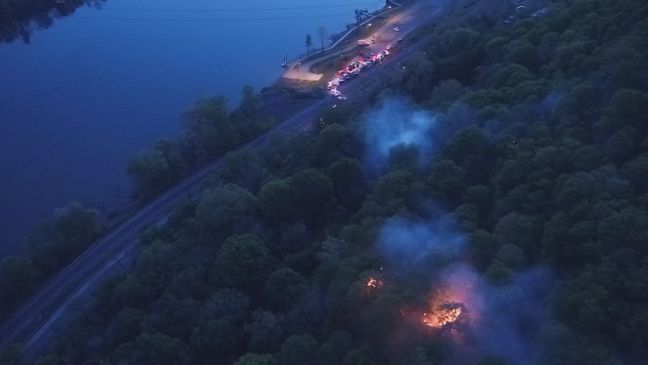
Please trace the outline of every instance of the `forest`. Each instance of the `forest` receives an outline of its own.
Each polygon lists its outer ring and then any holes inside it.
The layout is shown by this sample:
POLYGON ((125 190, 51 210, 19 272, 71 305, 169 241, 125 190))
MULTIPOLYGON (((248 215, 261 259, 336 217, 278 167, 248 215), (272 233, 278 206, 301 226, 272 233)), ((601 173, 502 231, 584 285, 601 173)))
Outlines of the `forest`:
MULTIPOLYGON (((251 89, 244 90, 242 105, 231 111, 221 97, 201 101, 185 115, 185 133, 176 140, 164 140, 134 157, 128 168, 141 200, 148 200, 205 162, 224 154, 224 167, 211 177, 200 196, 177 207, 166 225, 148 229, 141 238, 142 251, 132 268, 101 287, 90 312, 60 335, 54 348, 36 364, 233 364, 237 365, 364 364, 642 364, 648 356, 648 142, 648 4, 641 0, 574 0, 554 3, 543 12, 508 23, 482 15, 445 19, 425 30, 433 39, 417 54, 382 80, 365 101, 345 104, 324 113, 316 133, 276 137, 262 150, 234 148, 272 125, 251 89)), ((61 263, 101 234, 103 222, 96 212, 75 203, 27 240, 31 257, 5 259, 0 266, 0 294, 6 299, 58 266, 47 261, 61 256, 61 263), (44 251, 56 237, 66 248, 53 254, 44 251)), ((2 364, 23 364, 18 345, 0 353, 2 364)))
MULTIPOLYGON (((142 150, 132 158, 127 168, 135 188, 131 210, 138 208, 199 168, 212 159, 220 156, 257 136, 272 126, 275 122, 265 114, 259 99, 250 86, 242 89, 241 100, 237 108, 230 110, 226 99, 222 97, 201 101, 185 113, 185 126, 183 134, 177 139, 159 139, 151 149, 142 150)), ((6 318, 50 277, 68 265, 90 245, 123 219, 123 212, 107 213, 80 202, 71 202, 67 206, 57 209, 51 217, 27 236, 23 242, 24 256, 9 256, 0 262, 0 316, 0 322, 6 318)))

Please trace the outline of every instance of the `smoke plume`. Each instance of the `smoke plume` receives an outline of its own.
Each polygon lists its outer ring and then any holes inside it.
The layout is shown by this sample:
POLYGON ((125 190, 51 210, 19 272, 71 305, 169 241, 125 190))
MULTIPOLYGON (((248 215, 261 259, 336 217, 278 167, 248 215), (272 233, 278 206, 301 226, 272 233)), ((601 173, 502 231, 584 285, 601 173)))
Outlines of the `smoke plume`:
POLYGON ((403 269, 424 265, 429 262, 428 258, 434 259, 438 261, 455 261, 463 251, 465 246, 465 239, 463 235, 457 233, 455 220, 447 215, 435 221, 414 221, 400 217, 395 217, 388 219, 381 231, 378 246, 384 257, 396 268, 403 269))
POLYGON ((467 255, 469 243, 464 235, 459 232, 451 215, 445 215, 438 218, 418 221, 397 216, 387 220, 380 232, 377 247, 387 264, 386 270, 404 286, 405 293, 415 291, 422 301, 429 304, 418 310, 419 314, 425 313, 428 317, 422 317, 422 322, 429 322, 436 309, 456 305, 464 310, 459 321, 444 328, 433 328, 437 336, 451 336, 456 347, 447 361, 451 364, 474 363, 485 357, 497 358, 509 364, 534 364, 538 355, 536 341, 541 325, 549 320, 546 303, 553 285, 552 275, 546 268, 532 268, 519 273, 505 285, 494 285, 485 280, 470 263, 467 255), (412 281, 414 273, 424 272, 427 283, 423 286, 412 281))
POLYGON ((429 156, 434 148, 430 135, 437 126, 436 117, 430 112, 415 108, 410 102, 398 97, 388 97, 383 100, 378 108, 367 113, 364 134, 366 147, 365 160, 370 168, 377 169, 384 167, 391 153, 397 148, 416 148, 421 156, 429 156))
MULTIPOLYGON (((508 364, 535 364, 539 358, 537 340, 541 325, 550 321, 546 303, 555 283, 549 269, 537 267, 520 270, 507 283, 496 285, 487 281, 471 263, 470 241, 460 230, 453 214, 440 214, 438 208, 424 218, 396 216, 386 220, 379 233, 376 248, 384 259, 386 280, 391 280, 399 289, 405 299, 404 322, 413 324, 414 332, 423 331, 423 338, 449 340, 455 345, 452 353, 446 357, 447 364, 461 364, 476 363, 485 358, 498 359, 508 364)), ((479 122, 470 107, 462 104, 452 105, 445 113, 436 113, 418 108, 404 98, 391 96, 383 99, 379 106, 366 115, 364 135, 366 145, 365 162, 368 168, 378 172, 386 167, 395 151, 406 149, 418 151, 418 167, 424 167, 457 130, 479 122)), ((517 137, 522 137, 512 126, 520 115, 548 116, 559 98, 559 94, 552 94, 543 100, 527 103, 503 120, 491 120, 481 128, 493 139, 502 134, 517 137)), ((422 336, 414 335, 409 342, 415 347, 422 336)))

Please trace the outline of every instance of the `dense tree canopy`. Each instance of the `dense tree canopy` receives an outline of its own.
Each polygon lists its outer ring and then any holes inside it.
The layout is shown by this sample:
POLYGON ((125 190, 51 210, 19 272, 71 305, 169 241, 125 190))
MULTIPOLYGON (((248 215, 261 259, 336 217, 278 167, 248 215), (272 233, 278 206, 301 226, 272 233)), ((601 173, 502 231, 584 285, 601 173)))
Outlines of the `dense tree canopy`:
POLYGON ((11 310, 31 293, 43 280, 56 273, 79 255, 87 247, 104 233, 106 224, 105 219, 99 211, 85 206, 77 202, 73 202, 55 211, 53 216, 41 225, 25 239, 25 247, 26 255, 22 257, 9 256, 0 261, 0 295, 3 299, 0 303, 0 319, 4 318, 11 310))
MULTIPOLYGON (((140 151, 130 161, 127 170, 134 183, 137 197, 145 200, 154 197, 215 157, 222 156, 241 144, 251 140, 270 127, 272 122, 266 115, 263 103, 251 87, 244 87, 242 94, 242 99, 238 107, 231 110, 225 97, 214 97, 199 101, 185 113, 182 135, 175 140, 161 139, 154 144, 153 148, 140 151)), ((258 183, 257 172, 246 169, 246 165, 253 161, 240 161, 246 155, 239 153, 234 153, 228 157, 231 162, 223 173, 230 174, 246 174, 249 180, 248 184, 258 183)))
MULTIPOLYGON (((316 134, 277 137, 266 147, 229 153, 201 196, 178 207, 166 227, 155 227, 142 236, 142 252, 131 269, 102 287, 93 311, 65 332, 45 361, 57 364, 103 363, 288 364, 433 364, 446 363, 509 364, 642 364, 648 356, 648 249, 648 191, 644 182, 648 174, 648 80, 647 5, 641 0, 578 0, 549 2, 545 8, 515 11, 499 2, 478 13, 468 6, 417 35, 430 42, 379 83, 383 95, 399 93, 434 121, 422 139, 434 148, 413 144, 392 148, 381 169, 371 168, 362 124, 383 104, 369 94, 367 104, 351 105, 316 134), (474 277, 460 277, 482 289, 483 333, 470 333, 461 324, 434 332, 411 320, 429 304, 428 292, 443 292, 450 261, 474 268, 474 277), (549 279, 537 279, 537 272, 548 272, 549 279), (396 264, 395 257, 413 260, 396 264), (450 243, 457 250, 443 250, 450 243)), ((173 182, 177 166, 194 167, 224 153, 264 128, 256 98, 246 89, 240 110, 230 111, 222 98, 203 101, 187 114, 187 133, 169 149, 166 142, 133 159, 145 191, 173 182)), ((7 258, 0 268, 0 291, 19 292, 47 267, 45 257, 71 255, 98 228, 96 216, 86 213, 60 223, 67 244, 51 253, 33 242, 33 259, 7 258)), ((9 348, 0 358, 15 361, 16 351, 9 348)))

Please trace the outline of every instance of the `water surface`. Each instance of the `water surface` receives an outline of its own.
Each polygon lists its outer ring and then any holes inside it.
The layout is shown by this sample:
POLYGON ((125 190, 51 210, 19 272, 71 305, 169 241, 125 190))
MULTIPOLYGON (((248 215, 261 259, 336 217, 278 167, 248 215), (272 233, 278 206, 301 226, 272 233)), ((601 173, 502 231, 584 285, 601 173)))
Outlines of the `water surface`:
POLYGON ((311 33, 315 44, 319 45, 318 28, 323 25, 332 33, 342 31, 345 25, 354 21, 353 12, 355 8, 377 9, 384 4, 384 0, 239 0, 230 2, 219 0, 108 0, 102 9, 83 7, 67 18, 57 20, 50 29, 33 33, 30 44, 17 43, 0 45, 0 222, 0 257, 18 251, 21 238, 55 209, 72 200, 80 200, 111 209, 123 203, 130 189, 125 169, 129 156, 160 138, 175 136, 179 130, 181 113, 197 99, 222 93, 235 103, 243 85, 252 85, 258 89, 271 83, 281 75, 280 64, 285 54, 292 57, 305 52, 305 34, 311 33))

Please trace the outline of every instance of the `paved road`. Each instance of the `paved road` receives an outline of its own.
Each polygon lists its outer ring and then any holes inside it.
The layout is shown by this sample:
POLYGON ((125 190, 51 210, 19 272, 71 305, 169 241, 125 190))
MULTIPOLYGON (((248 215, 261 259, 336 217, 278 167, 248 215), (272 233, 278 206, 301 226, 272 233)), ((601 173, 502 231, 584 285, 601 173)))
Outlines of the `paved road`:
MULTIPOLYGON (((283 78, 303 81, 318 82, 325 75, 311 72, 312 67, 316 64, 320 63, 331 58, 337 57, 342 54, 353 50, 356 46, 353 44, 339 49, 333 53, 327 53, 334 49, 348 37, 358 29, 364 29, 365 24, 370 24, 378 16, 382 17, 387 16, 397 10, 399 8, 390 8, 377 15, 373 15, 362 23, 348 31, 333 44, 324 50, 325 55, 315 58, 308 56, 303 57, 295 61, 291 62, 287 65, 286 70, 282 76, 283 78)), ((395 4, 400 8, 401 4, 395 4)))
POLYGON ((313 66, 331 58, 340 57, 341 55, 356 51, 359 53, 367 53, 372 52, 377 53, 385 49, 388 44, 395 44, 399 38, 405 37, 421 25, 426 23, 435 16, 435 11, 438 7, 438 0, 419 0, 405 2, 400 9, 396 8, 387 12, 382 13, 378 16, 389 16, 388 20, 383 24, 375 29, 371 29, 372 19, 363 22, 361 26, 366 32, 366 39, 370 39, 375 36, 376 42, 365 48, 359 48, 355 45, 347 46, 327 55, 305 61, 300 60, 294 63, 289 64, 282 77, 287 79, 291 79, 316 82, 321 80, 323 74, 310 72, 313 66), (395 26, 399 26, 400 31, 396 32, 393 30, 395 26))
MULTIPOLYGON (((165 221, 175 205, 190 196, 199 193, 205 178, 222 166, 224 160, 218 159, 165 193, 142 209, 138 213, 91 246, 72 263, 47 283, 0 328, 0 348, 16 342, 24 342, 24 351, 28 354, 38 353, 43 347, 58 323, 74 307, 74 302, 105 279, 114 267, 119 265, 121 259, 136 249, 139 234, 147 228, 165 221)), ((295 134, 307 132, 312 129, 319 114, 326 108, 330 108, 337 101, 330 96, 313 103, 292 117, 278 124, 275 128, 241 147, 256 149, 266 146, 275 133, 295 134)), ((405 49, 396 49, 393 55, 355 79, 346 83, 343 88, 346 95, 364 95, 374 78, 418 49, 426 41, 423 39, 405 49)))

